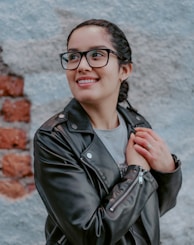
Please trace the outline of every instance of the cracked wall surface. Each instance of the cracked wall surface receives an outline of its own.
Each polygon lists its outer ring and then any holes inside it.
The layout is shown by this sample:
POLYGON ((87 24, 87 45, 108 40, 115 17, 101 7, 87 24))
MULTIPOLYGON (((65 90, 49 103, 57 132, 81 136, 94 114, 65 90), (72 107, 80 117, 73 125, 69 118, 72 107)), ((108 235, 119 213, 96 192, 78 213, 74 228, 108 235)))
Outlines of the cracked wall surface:
MULTIPOLYGON (((32 141, 34 133, 41 124, 54 113, 62 109, 71 95, 65 77, 64 70, 60 67, 59 54, 66 50, 66 37, 73 26, 84 20, 91 18, 104 18, 114 22, 124 30, 131 45, 133 53, 133 72, 130 78, 130 89, 129 98, 132 104, 149 120, 153 127, 168 143, 171 151, 177 154, 183 162, 183 185, 178 200, 177 207, 161 218, 161 239, 164 245, 185 244, 189 245, 194 243, 193 207, 194 199, 193 179, 194 143, 194 44, 194 0, 138 1, 134 0, 128 1, 124 0, 118 1, 96 0, 92 1, 86 0, 81 1, 75 0, 70 1, 66 0, 49 0, 37 1, 12 0, 6 1, 0 0, 0 76, 13 74, 23 78, 24 84, 24 95, 31 104, 30 111, 30 121, 27 127, 28 145, 29 154, 32 158, 32 141)), ((38 195, 31 184, 31 179, 25 183, 29 187, 28 194, 16 199, 11 199, 5 195, 0 195, 0 211, 1 215, 0 226, 2 244, 13 245, 44 245, 44 224, 46 212, 38 195)), ((0 118, 0 127, 8 125, 0 118)), ((0 100, 1 109, 5 100, 0 100)), ((7 163, 6 168, 9 173, 14 168, 7 168, 7 163)), ((6 108, 10 109, 10 100, 6 108)), ((14 122, 16 126, 19 122, 14 122)))

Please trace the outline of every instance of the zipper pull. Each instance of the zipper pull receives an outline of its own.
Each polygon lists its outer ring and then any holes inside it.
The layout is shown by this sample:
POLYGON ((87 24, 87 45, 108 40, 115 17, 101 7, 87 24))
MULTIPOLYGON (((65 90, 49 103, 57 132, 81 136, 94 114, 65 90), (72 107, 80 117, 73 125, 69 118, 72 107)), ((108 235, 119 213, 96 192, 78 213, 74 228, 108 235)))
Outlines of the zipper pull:
POLYGON ((143 177, 144 171, 141 167, 140 169, 139 174, 138 178, 139 176, 139 184, 142 185, 143 183, 143 177))

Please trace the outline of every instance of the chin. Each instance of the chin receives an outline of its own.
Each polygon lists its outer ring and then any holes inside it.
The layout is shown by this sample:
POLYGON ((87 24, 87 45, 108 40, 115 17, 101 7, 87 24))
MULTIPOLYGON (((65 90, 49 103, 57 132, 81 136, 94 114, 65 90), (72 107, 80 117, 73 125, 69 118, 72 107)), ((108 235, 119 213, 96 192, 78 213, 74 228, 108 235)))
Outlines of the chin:
POLYGON ((76 100, 82 104, 90 104, 97 103, 98 99, 93 96, 91 96, 91 94, 87 96, 74 96, 76 100))
POLYGON ((82 100, 83 102, 88 100, 92 100, 99 96, 99 94, 98 96, 95 92, 94 94, 95 91, 89 90, 91 91, 87 90, 89 91, 78 90, 80 91, 74 91, 74 93, 72 93, 75 98, 76 99, 81 102, 82 100))

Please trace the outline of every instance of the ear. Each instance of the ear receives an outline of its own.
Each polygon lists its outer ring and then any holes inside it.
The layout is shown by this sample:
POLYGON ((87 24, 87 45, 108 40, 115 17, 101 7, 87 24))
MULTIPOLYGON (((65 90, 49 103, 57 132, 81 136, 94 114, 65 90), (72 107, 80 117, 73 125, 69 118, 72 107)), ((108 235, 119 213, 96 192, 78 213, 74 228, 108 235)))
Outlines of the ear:
POLYGON ((130 75, 132 72, 132 64, 130 63, 128 64, 122 64, 120 68, 120 75, 121 81, 123 81, 127 79, 130 75))

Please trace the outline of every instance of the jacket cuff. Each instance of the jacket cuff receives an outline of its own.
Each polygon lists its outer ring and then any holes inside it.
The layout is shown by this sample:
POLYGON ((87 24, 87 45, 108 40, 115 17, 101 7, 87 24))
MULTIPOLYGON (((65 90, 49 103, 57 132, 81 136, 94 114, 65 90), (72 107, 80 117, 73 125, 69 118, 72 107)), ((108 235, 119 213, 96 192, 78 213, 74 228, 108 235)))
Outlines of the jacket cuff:
POLYGON ((140 170, 140 166, 134 165, 129 165, 127 168, 127 169, 123 177, 123 180, 129 179, 134 180, 138 175, 140 170))
POLYGON ((176 155, 172 154, 173 160, 174 160, 175 168, 173 171, 169 172, 163 172, 157 171, 152 169, 150 170, 153 175, 157 174, 168 175, 175 173, 179 171, 181 167, 181 163, 180 159, 178 159, 176 155))

